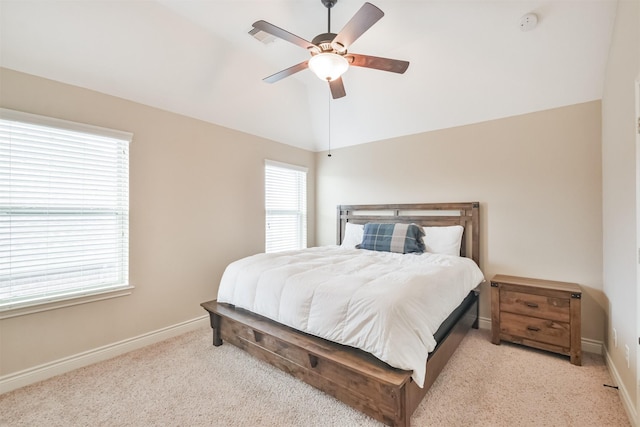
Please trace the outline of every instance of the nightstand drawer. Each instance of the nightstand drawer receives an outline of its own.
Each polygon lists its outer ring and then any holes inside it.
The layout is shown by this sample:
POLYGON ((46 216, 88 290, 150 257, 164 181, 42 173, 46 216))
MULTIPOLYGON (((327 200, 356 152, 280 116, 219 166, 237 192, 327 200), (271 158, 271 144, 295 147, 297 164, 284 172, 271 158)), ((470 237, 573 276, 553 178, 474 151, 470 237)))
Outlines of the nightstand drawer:
POLYGON ((520 292, 504 289, 500 289, 500 311, 513 313, 563 322, 570 323, 570 298, 559 298, 520 292))
POLYGON ((504 312, 501 314, 500 327, 500 332, 511 336, 520 337, 536 341, 568 348, 570 347, 570 342, 571 332, 569 323, 550 320, 504 312))

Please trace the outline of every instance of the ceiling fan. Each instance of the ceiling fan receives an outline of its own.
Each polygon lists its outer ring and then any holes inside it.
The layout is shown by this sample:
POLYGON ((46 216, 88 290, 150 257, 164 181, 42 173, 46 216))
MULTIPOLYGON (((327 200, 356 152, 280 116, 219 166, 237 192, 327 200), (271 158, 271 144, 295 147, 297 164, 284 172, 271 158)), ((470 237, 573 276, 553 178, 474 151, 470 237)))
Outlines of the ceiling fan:
POLYGON ((346 94, 341 76, 351 66, 363 67, 403 74, 409 66, 409 62, 405 61, 364 55, 348 52, 349 46, 380 19, 385 15, 381 10, 368 2, 364 4, 338 34, 331 33, 331 9, 339 0, 321 0, 321 3, 328 9, 328 32, 317 35, 311 42, 267 22, 262 20, 255 22, 249 34, 256 36, 261 31, 297 45, 309 51, 312 57, 308 60, 285 69, 263 79, 266 83, 273 83, 302 70, 309 68, 322 80, 328 81, 333 99, 344 97, 346 94))

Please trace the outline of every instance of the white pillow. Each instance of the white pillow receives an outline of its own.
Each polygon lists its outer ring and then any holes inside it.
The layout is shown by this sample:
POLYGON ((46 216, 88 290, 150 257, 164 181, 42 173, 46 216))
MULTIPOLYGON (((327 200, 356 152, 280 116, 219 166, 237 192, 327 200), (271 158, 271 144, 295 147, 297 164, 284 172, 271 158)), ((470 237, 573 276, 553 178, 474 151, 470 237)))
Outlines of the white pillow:
POLYGON ((345 235, 341 244, 340 247, 346 249, 355 249, 355 246, 361 243, 363 239, 364 225, 347 222, 345 225, 345 235))
POLYGON ((423 227, 425 234, 423 238, 427 252, 441 254, 460 256, 461 241, 464 229, 459 225, 455 225, 453 226, 443 226, 423 227))

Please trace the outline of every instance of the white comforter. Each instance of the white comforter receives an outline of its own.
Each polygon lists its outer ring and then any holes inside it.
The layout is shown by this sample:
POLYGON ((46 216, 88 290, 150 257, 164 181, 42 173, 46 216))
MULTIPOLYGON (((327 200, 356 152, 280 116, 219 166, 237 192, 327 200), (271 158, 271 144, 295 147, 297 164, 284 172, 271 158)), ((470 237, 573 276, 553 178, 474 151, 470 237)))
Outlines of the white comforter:
POLYGON ((446 255, 428 254, 399 254, 325 246, 296 251, 255 255, 231 263, 224 272, 218 292, 218 301, 235 305, 294 328, 332 341, 362 349, 394 367, 413 371, 412 377, 421 388, 424 383, 426 358, 436 345, 433 335, 439 326, 468 293, 484 280, 482 272, 471 259, 446 255))

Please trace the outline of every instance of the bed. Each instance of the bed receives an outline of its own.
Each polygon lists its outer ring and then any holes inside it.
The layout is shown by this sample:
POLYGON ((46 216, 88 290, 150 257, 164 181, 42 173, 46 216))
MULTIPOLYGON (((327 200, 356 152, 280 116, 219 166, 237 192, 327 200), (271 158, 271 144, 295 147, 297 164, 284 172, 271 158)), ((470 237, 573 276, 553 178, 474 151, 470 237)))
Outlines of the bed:
MULTIPOLYGON (((371 262, 365 253, 374 252, 344 246, 353 236, 353 229, 364 224, 416 223, 419 227, 462 228, 458 251, 463 258, 441 255, 389 254, 379 259, 380 268, 389 262, 394 273, 365 283, 366 293, 382 288, 381 281, 398 277, 401 282, 424 280, 431 270, 443 268, 440 264, 460 263, 468 270, 470 263, 479 272, 479 202, 461 203, 390 204, 380 205, 338 205, 337 221, 337 246, 333 248, 313 248, 302 254, 306 263, 303 268, 294 262, 297 253, 248 257, 230 265, 222 278, 218 299, 201 304, 210 316, 214 345, 218 346, 226 341, 339 399, 349 405, 388 425, 408 426, 410 417, 470 327, 478 327, 478 294, 476 286, 483 278, 474 274, 472 290, 458 291, 457 299, 440 318, 430 320, 414 330, 424 329, 415 343, 403 338, 390 345, 379 347, 376 334, 379 330, 381 335, 400 336, 376 325, 365 327, 367 333, 358 335, 360 326, 336 333, 331 321, 309 316, 298 325, 295 320, 307 301, 290 299, 298 294, 322 295, 327 289, 325 283, 333 281, 333 277, 323 276, 325 270, 333 270, 340 286, 334 289, 350 289, 348 271, 354 270, 350 262, 362 263, 365 272, 371 262), (238 291, 229 282, 238 282, 238 289, 243 282, 262 283, 265 279, 253 279, 255 265, 268 264, 279 274, 270 274, 277 280, 282 271, 314 271, 309 275, 299 274, 292 292, 271 292, 274 285, 269 285, 267 294, 258 286, 239 292, 240 297, 232 298, 238 291), (278 304, 295 307, 294 314, 281 317, 271 313, 267 305, 272 293, 280 293, 288 304, 278 304), (422 259, 434 260, 438 268, 424 265, 422 259), (390 350, 406 342, 408 346, 393 354, 390 350), (404 357, 415 349, 416 355, 405 363, 404 357), (387 356, 400 368, 395 368, 384 362, 387 356), (316 280, 320 287, 307 289, 316 280), (322 265, 323 256, 330 262, 326 267, 322 265), (274 263, 284 266, 278 270, 273 268, 274 263), (415 277, 410 274, 417 269, 418 273, 415 277), (405 275, 404 264, 409 264, 405 275)), ((350 322, 336 321, 336 325, 351 325, 355 318, 359 325, 370 325, 351 313, 360 313, 358 301, 370 301, 369 295, 358 289, 348 295, 350 314, 343 314, 350 322)), ((315 314, 314 307, 340 307, 340 303, 328 304, 333 295, 329 295, 322 304, 310 305, 306 312, 315 314)), ((353 272, 352 282, 361 282, 363 274, 353 272)), ((382 313, 367 321, 387 317, 382 313)), ((423 307, 418 306, 414 310, 419 316, 423 307)), ((462 280, 454 276, 450 285, 462 280)))

